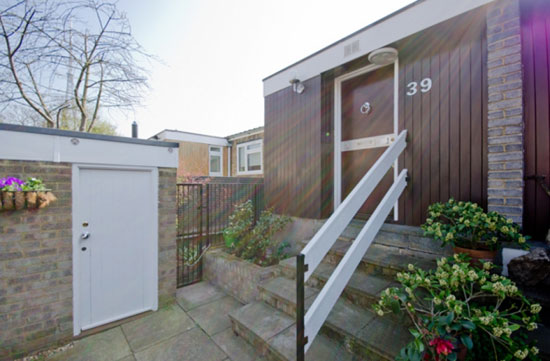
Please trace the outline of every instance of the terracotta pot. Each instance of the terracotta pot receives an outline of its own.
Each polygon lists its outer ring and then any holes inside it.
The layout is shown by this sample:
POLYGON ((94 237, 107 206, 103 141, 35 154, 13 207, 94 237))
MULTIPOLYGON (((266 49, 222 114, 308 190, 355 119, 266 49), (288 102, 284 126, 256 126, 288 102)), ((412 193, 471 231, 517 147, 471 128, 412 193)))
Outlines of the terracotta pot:
POLYGON ((33 209, 37 208, 38 204, 37 193, 33 191, 26 193, 27 208, 29 209, 33 209))
POLYGON ((480 260, 487 261, 493 261, 496 255, 497 251, 483 250, 476 250, 465 248, 455 246, 453 249, 454 253, 465 254, 471 257, 470 263, 473 265, 476 264, 481 264, 480 260))
POLYGON ((20 210, 25 208, 25 193, 20 191, 16 191, 18 192, 15 192, 15 208, 16 210, 20 210))
POLYGON ((13 192, 2 192, 2 197, 3 209, 6 210, 13 210, 15 207, 14 208, 13 192))

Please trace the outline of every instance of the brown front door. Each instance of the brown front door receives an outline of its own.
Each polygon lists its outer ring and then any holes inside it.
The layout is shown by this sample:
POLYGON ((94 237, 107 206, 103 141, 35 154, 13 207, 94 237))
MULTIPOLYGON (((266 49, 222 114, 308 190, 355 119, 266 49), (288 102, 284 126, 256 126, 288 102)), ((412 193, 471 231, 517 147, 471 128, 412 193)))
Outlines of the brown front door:
MULTIPOLYGON (((341 90, 342 98, 342 201, 346 197, 387 148, 387 146, 382 147, 356 150, 360 145, 350 141, 361 139, 393 134, 394 130, 394 118, 393 114, 394 100, 394 68, 392 64, 353 78, 343 82, 341 90)), ((393 182, 393 172, 391 168, 360 210, 358 215, 365 217, 373 212, 393 182)))

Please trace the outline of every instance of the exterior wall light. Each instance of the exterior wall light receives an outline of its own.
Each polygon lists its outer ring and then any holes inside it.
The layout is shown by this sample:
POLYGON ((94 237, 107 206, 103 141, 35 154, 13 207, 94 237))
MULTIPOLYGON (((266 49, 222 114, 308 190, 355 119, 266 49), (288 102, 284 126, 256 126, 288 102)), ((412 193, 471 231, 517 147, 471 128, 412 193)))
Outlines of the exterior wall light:
POLYGON ((368 56, 368 60, 373 64, 380 65, 382 66, 391 64, 395 62, 398 56, 398 52, 396 49, 389 47, 373 50, 368 56))
POLYGON ((299 80, 300 79, 294 78, 289 81, 292 86, 294 92, 298 94, 302 94, 305 89, 305 85, 299 80))

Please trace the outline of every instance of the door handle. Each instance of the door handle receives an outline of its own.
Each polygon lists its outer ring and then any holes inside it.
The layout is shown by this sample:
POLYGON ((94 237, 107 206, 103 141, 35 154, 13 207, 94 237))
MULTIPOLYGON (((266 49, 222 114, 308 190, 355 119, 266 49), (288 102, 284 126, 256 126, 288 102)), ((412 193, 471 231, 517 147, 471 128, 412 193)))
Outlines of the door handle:
POLYGON ((89 238, 90 234, 89 232, 85 232, 81 234, 81 239, 85 240, 89 238))
POLYGON ((371 104, 368 102, 366 102, 361 106, 360 111, 363 114, 369 115, 368 114, 371 112, 372 108, 371 104))

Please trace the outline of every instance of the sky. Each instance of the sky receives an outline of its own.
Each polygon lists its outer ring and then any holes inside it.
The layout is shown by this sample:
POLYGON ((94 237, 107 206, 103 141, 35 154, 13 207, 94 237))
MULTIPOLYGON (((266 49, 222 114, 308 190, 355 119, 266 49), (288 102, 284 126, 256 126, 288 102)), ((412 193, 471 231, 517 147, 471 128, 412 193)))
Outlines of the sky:
POLYGON ((171 129, 218 136, 225 136, 263 125, 264 105, 262 79, 412 2, 407 0, 227 0, 119 0, 118 7, 128 16, 135 39, 150 53, 160 60, 148 65, 150 90, 146 93, 144 102, 134 113, 115 119, 120 135, 131 135, 131 123, 135 120, 139 126, 139 137, 147 138, 165 129, 171 129))

